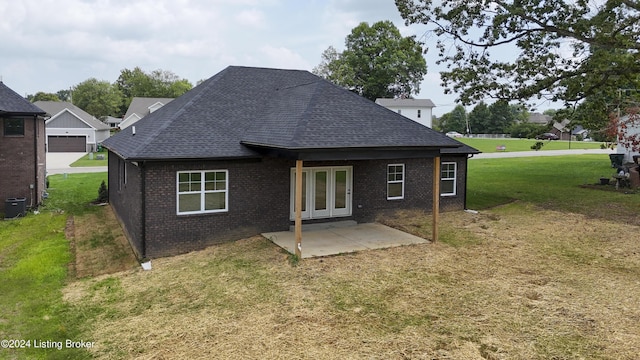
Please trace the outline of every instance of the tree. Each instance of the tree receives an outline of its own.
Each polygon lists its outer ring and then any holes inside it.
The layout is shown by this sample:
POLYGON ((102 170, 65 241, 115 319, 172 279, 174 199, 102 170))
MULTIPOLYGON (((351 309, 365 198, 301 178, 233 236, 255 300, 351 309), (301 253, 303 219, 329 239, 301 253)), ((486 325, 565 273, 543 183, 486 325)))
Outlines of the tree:
POLYGON ((461 7, 459 1, 451 0, 436 1, 428 0, 396 0, 396 5, 407 23, 421 23, 435 26, 433 32, 438 35, 439 63, 447 63, 448 70, 440 74, 447 93, 456 92, 464 105, 490 97, 509 100, 528 100, 536 97, 576 104, 590 95, 606 93, 618 88, 622 82, 640 88, 640 3, 636 0, 624 0, 595 2, 584 0, 552 0, 548 1, 530 0, 478 1, 465 3, 461 7), (515 53, 515 59, 504 58, 505 53, 515 53))
POLYGON ((463 134, 467 134, 467 114, 465 109, 462 105, 458 105, 450 112, 445 114, 441 117, 439 121, 442 132, 446 132, 455 131, 463 134))
POLYGON ((75 86, 73 90, 73 101, 75 105, 97 118, 101 118, 107 116, 120 115, 120 106, 122 103, 122 93, 118 88, 107 81, 100 81, 94 78, 91 78, 75 86))
POLYGON ((147 73, 137 66, 133 70, 123 69, 115 84, 122 93, 124 100, 122 105, 121 112, 125 113, 133 97, 155 97, 174 98, 180 96, 190 90, 193 86, 188 80, 182 79, 171 71, 159 69, 155 70, 150 73, 147 73))
POLYGON ((491 113, 487 104, 482 101, 480 101, 469 114, 469 125, 473 133, 480 134, 488 133, 488 131, 490 128, 491 117, 491 113))
POLYGON ((507 132, 511 125, 515 123, 516 117, 516 109, 510 106, 506 100, 499 100, 489 106, 488 109, 490 113, 490 118, 485 128, 485 133, 492 134, 503 134, 507 132))
POLYGON ((370 26, 365 22, 360 23, 346 38, 344 51, 340 54, 331 47, 324 51, 322 55, 322 63, 314 69, 314 73, 371 100, 378 98, 385 98, 408 97, 419 92, 420 83, 427 71, 426 61, 423 56, 421 43, 417 42, 414 36, 402 37, 399 31, 391 21, 379 21, 370 26))
POLYGON ((38 92, 34 95, 28 95, 27 98, 30 102, 43 101, 60 101, 59 97, 55 94, 52 93, 38 92))

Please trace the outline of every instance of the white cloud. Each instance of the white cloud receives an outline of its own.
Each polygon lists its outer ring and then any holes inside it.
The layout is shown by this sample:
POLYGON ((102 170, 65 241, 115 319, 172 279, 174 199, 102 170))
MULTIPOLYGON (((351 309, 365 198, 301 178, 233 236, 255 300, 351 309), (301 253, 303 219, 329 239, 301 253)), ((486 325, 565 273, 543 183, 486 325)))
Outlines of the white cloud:
POLYGON ((265 21, 264 14, 260 11, 256 9, 252 9, 248 10, 244 10, 237 14, 235 18, 240 25, 247 26, 255 28, 261 28, 265 27, 266 23, 265 21))

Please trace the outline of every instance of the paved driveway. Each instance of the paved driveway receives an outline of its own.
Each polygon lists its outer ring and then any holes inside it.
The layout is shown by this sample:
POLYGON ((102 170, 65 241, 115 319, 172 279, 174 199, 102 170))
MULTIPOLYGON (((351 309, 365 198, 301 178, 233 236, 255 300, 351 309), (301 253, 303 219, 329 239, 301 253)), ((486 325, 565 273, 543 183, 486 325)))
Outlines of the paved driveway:
POLYGON ((46 161, 47 175, 61 174, 66 173, 80 173, 103 172, 107 172, 107 166, 93 167, 70 167, 71 164, 86 155, 86 153, 73 152, 71 153, 55 153, 46 153, 46 161))

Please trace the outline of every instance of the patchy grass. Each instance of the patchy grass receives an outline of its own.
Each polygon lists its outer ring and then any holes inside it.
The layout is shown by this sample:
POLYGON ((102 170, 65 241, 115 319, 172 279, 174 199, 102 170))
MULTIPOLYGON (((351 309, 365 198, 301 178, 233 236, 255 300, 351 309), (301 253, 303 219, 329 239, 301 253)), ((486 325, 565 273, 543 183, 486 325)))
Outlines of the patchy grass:
POLYGON ((108 151, 101 151, 103 152, 98 152, 90 154, 87 154, 70 165, 72 167, 89 167, 108 166, 108 151), (96 159, 98 155, 104 156, 104 159, 100 160, 96 159), (92 159, 89 158, 92 156, 92 159))
MULTIPOLYGON (((504 145, 506 147, 505 152, 532 151, 531 146, 540 140, 530 139, 514 139, 510 138, 504 139, 461 138, 457 138, 457 140, 475 148, 485 153, 490 153, 497 152, 496 147, 504 145)), ((540 151, 551 150, 585 149, 600 149, 603 143, 597 142, 587 142, 567 141, 555 140, 553 141, 541 140, 544 143, 540 151)))
POLYGON ((74 217, 73 221, 69 221, 67 226, 69 229, 67 238, 71 240, 73 257, 72 268, 72 276, 78 278, 108 274, 136 268, 138 263, 128 242, 110 207, 102 206, 97 211, 74 217))
MULTIPOLYGON (((638 226, 588 218, 583 215, 542 210, 519 201, 481 214, 458 212, 441 215, 446 241, 302 261, 295 268, 289 264, 287 255, 264 238, 256 237, 180 256, 153 260, 153 271, 135 270, 74 282, 65 289, 65 300, 89 314, 86 336, 98 341, 91 353, 97 358, 307 358, 321 359, 350 358, 399 359, 405 358, 484 359, 635 359, 640 341, 640 287, 636 286, 640 270, 640 254, 637 249, 638 226)), ((404 211, 391 219, 417 235, 429 230, 430 215, 404 211)))

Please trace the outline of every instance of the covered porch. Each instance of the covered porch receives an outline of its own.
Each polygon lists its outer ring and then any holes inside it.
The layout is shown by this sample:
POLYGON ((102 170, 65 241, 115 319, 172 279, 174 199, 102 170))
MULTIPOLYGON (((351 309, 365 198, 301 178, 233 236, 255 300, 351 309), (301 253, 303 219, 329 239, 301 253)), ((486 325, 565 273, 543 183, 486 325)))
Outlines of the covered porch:
MULTIPOLYGON (((304 225, 302 230, 304 234, 304 240, 301 249, 302 258, 309 258, 351 253, 365 250, 378 249, 415 244, 430 243, 424 239, 378 223, 367 223, 357 224, 353 221, 339 221, 327 223, 304 225)), ((290 253, 296 254, 296 247, 295 228, 290 231, 263 233, 262 235, 290 253)))

